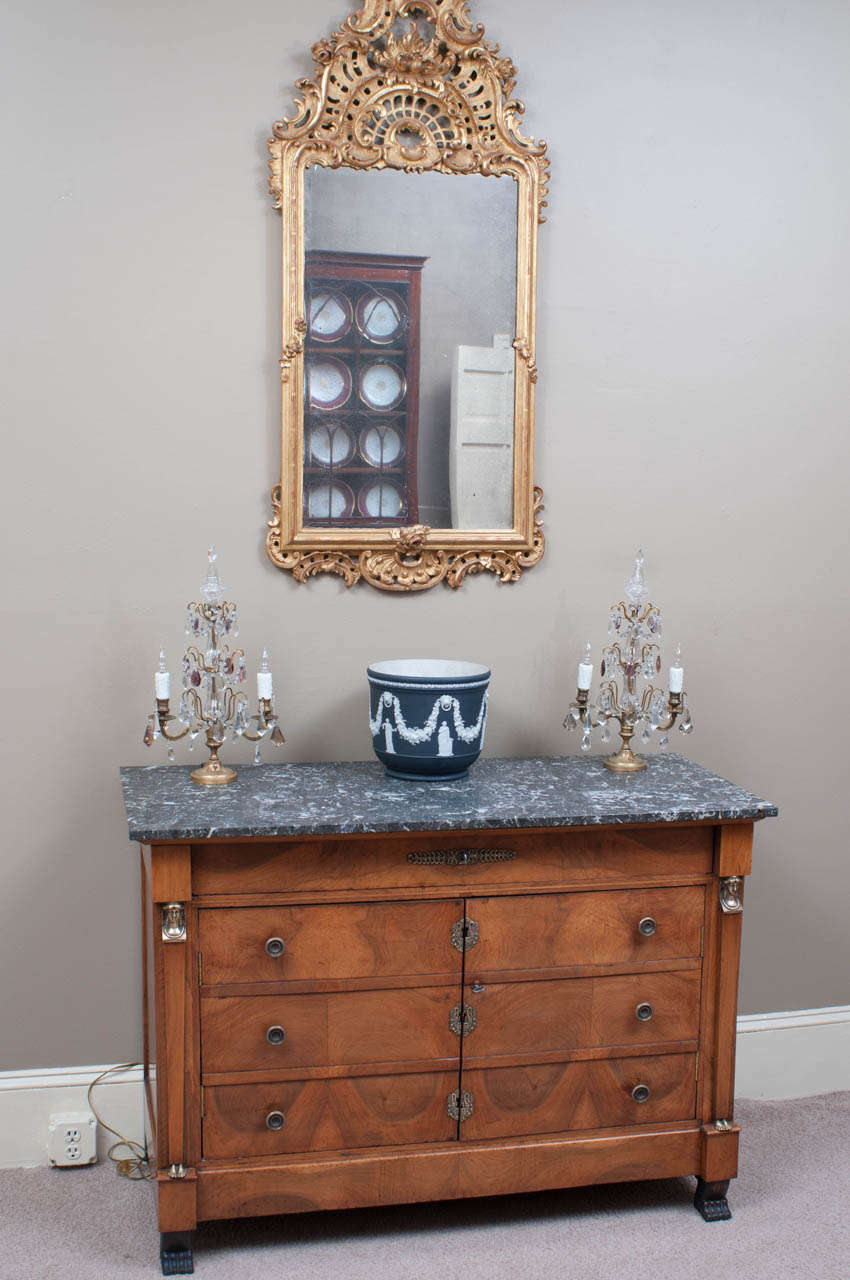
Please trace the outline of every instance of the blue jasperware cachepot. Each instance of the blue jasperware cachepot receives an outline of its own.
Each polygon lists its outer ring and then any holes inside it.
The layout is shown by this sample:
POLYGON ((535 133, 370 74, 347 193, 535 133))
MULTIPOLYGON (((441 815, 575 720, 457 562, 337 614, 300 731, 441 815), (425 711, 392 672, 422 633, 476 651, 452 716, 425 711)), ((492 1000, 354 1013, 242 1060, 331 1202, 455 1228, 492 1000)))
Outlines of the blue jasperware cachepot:
POLYGON ((370 728, 375 754, 392 776, 410 779, 431 779, 461 776, 478 757, 483 746, 487 712, 490 669, 477 663, 432 659, 397 659, 378 662, 366 668, 370 691, 370 728))

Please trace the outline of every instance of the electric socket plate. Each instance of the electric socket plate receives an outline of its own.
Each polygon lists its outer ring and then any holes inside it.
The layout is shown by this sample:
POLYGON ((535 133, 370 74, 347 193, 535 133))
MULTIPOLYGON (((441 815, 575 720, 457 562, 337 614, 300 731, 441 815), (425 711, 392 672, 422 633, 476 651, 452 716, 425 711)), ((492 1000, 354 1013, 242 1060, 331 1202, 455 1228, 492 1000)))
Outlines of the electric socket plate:
POLYGON ((71 1167, 95 1163, 97 1159, 97 1122, 93 1113, 88 1111, 51 1114, 49 1121, 47 1147, 49 1162, 52 1166, 71 1167))

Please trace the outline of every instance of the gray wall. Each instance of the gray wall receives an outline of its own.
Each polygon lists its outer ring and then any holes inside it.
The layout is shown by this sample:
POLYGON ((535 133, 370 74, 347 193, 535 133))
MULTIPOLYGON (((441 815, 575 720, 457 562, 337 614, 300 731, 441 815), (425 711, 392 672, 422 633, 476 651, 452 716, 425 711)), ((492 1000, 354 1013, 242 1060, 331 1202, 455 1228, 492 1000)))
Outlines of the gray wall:
POLYGON ((278 461, 279 221, 265 192, 264 142, 271 120, 291 108, 290 85, 311 69, 306 49, 345 15, 338 1, 245 0, 113 5, 9 1, 5 15, 4 245, 3 540, 6 660, 3 665, 2 1063, 5 1068, 124 1061, 139 1052, 137 852, 127 844, 116 767, 151 760, 140 743, 158 645, 166 643, 176 671, 185 601, 197 590, 208 540, 217 542, 224 578, 241 607, 251 662, 267 642, 274 658, 289 760, 368 757, 364 664, 378 656, 426 653, 488 660, 494 672, 487 750, 493 754, 575 751, 560 727, 583 641, 604 639, 607 613, 639 544, 672 641, 680 638, 698 730, 682 744, 697 760, 780 803, 782 818, 759 827, 744 928, 743 1011, 765 1011, 849 1002, 843 651, 848 619, 846 499, 850 264, 850 103, 846 91, 850 9, 838 0, 528 1, 482 0, 474 10, 520 67, 527 131, 550 140, 553 168, 549 223, 541 231, 537 476, 546 491, 547 557, 516 587, 476 577, 462 589, 397 599, 328 578, 301 588, 264 560, 263 532, 278 461))
MULTIPOLYGON (((450 527, 449 462, 451 416, 450 399, 452 374, 458 345, 492 346, 494 333, 515 336, 517 187, 512 178, 430 173, 411 175, 392 170, 368 171, 314 167, 307 171, 305 201, 308 249, 409 254, 426 257, 421 280, 421 309, 418 473, 419 521, 434 527, 450 527)), ((513 476, 507 476, 504 487, 510 492, 513 476)))

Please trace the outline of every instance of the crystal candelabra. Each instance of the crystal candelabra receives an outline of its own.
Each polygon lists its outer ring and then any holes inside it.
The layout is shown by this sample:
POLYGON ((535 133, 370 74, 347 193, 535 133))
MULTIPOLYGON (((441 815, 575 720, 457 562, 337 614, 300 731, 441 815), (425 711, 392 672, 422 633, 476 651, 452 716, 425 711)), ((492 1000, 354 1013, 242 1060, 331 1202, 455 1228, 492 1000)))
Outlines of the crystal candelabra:
MULTIPOLYGON (((240 687, 246 680, 245 650, 231 647, 230 640, 239 636, 237 606, 225 600, 213 548, 209 548, 207 576, 201 588, 202 603, 187 604, 186 633, 194 638, 184 653, 182 686, 177 717, 170 711, 170 680, 164 650, 160 651, 159 669, 155 672, 156 710, 148 715, 143 741, 147 747, 162 735, 170 744, 188 736, 190 751, 203 731, 210 758, 190 775, 194 782, 207 786, 227 784, 236 778, 236 772, 219 761, 219 753, 230 730, 233 742, 242 737, 255 743, 254 762, 260 764, 260 744, 265 735, 278 746, 285 741, 274 708, 272 675, 266 649, 257 676, 258 713, 248 715, 248 696, 240 687)), ((174 748, 169 745, 168 759, 174 761, 174 748)))
POLYGON ((660 732, 659 747, 664 748, 669 740, 667 734, 680 717, 679 730, 688 735, 694 726, 683 688, 683 671, 678 647, 669 673, 669 688, 666 695, 651 682, 662 670, 660 643, 662 629, 660 609, 647 601, 648 591, 644 579, 644 554, 638 551, 632 576, 625 588, 625 599, 610 608, 608 632, 617 638, 602 650, 599 697, 595 705, 588 700, 593 671, 590 642, 578 667, 577 693, 563 724, 568 729, 582 728, 581 751, 590 750, 592 730, 599 727, 601 742, 609 742, 611 734, 610 721, 618 722, 621 741, 620 749, 605 760, 606 767, 617 772, 635 772, 646 768, 646 761, 631 751, 630 741, 639 730, 641 742, 648 744, 655 732, 660 732), (641 693, 638 689, 639 677, 647 682, 641 693))

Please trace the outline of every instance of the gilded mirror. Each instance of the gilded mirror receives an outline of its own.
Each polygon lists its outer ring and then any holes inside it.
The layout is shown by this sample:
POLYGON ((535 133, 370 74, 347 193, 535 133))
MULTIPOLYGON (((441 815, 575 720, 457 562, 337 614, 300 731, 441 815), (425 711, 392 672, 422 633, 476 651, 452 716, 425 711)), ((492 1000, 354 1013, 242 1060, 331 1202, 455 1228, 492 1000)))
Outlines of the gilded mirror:
POLYGON ((468 574, 487 570, 510 582, 542 558, 541 497, 533 482, 537 226, 546 203, 546 144, 525 140, 517 127, 523 104, 512 98, 516 69, 468 18, 464 0, 364 0, 363 7, 314 48, 315 78, 299 81, 296 114, 275 124, 269 147, 270 188, 282 216, 282 440, 280 485, 275 486, 266 548, 272 561, 302 582, 319 573, 338 573, 349 586, 360 580, 388 591, 424 590, 442 581, 456 588, 468 574))

